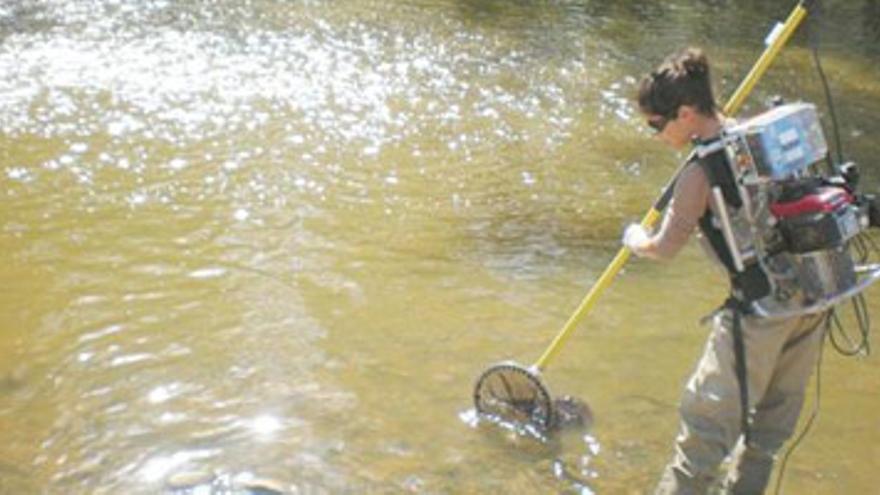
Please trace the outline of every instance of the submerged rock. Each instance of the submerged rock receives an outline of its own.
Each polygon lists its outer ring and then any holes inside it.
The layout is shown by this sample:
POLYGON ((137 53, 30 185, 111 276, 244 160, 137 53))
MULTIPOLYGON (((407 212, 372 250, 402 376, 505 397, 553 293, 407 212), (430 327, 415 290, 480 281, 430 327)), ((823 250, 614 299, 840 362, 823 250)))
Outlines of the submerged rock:
POLYGON ((265 478, 251 478, 251 479, 236 481, 235 488, 249 495, 286 495, 290 492, 285 488, 284 484, 276 480, 265 478))
POLYGON ((167 478, 166 483, 168 489, 177 491, 181 490, 190 489, 202 485, 211 485, 216 476, 211 471, 186 471, 173 474, 167 478))
POLYGON ((19 364, 12 369, 0 375, 0 391, 5 392, 12 392, 22 387, 25 383, 27 379, 28 371, 26 366, 22 364, 19 364))

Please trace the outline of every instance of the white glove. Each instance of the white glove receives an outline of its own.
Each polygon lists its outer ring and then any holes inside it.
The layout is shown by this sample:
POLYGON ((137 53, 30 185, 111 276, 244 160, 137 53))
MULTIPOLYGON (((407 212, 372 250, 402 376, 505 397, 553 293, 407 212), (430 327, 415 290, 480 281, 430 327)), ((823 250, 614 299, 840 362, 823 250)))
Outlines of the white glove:
POLYGON ((629 249, 634 253, 638 254, 640 250, 649 240, 649 234, 642 225, 634 223, 627 226, 624 232, 622 240, 623 245, 629 249))

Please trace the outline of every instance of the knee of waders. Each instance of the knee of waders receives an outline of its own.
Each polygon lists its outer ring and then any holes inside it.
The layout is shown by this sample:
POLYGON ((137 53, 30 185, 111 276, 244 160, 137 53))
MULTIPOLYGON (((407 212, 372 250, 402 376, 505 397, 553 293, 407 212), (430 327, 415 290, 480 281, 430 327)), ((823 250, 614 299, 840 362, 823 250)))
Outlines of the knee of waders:
POLYGON ((711 464, 720 463, 731 451, 735 445, 740 435, 740 408, 738 398, 733 395, 724 396, 705 390, 698 392, 691 390, 686 390, 679 408, 683 426, 682 433, 678 442, 682 449, 697 452, 711 464))

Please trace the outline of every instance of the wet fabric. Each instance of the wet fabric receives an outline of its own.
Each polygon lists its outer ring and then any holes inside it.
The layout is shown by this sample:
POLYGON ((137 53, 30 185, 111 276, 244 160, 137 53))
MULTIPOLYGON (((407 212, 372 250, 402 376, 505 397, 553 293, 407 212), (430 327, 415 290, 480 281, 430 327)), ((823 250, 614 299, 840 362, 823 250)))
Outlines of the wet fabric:
POLYGON ((727 494, 761 494, 769 480, 777 452, 794 431, 804 400, 805 390, 817 359, 823 333, 820 328, 821 315, 775 320, 763 319, 747 315, 741 318, 748 374, 750 442, 744 444, 741 427, 740 387, 737 380, 733 340, 733 312, 727 308, 715 316, 711 333, 703 354, 687 384, 680 404, 681 426, 672 460, 666 468, 655 493, 659 495, 676 494, 704 494, 720 479, 719 467, 728 456, 730 463, 721 481, 727 494))

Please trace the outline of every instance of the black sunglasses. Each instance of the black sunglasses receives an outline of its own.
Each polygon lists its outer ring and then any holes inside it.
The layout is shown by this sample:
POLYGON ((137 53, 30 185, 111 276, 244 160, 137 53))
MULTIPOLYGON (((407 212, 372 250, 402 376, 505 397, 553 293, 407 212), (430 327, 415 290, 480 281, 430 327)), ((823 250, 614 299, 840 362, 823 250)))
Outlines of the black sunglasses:
POLYGON ((663 131, 670 121, 677 119, 677 109, 676 111, 666 115, 661 115, 657 118, 647 120, 646 124, 658 134, 662 133, 663 131))

